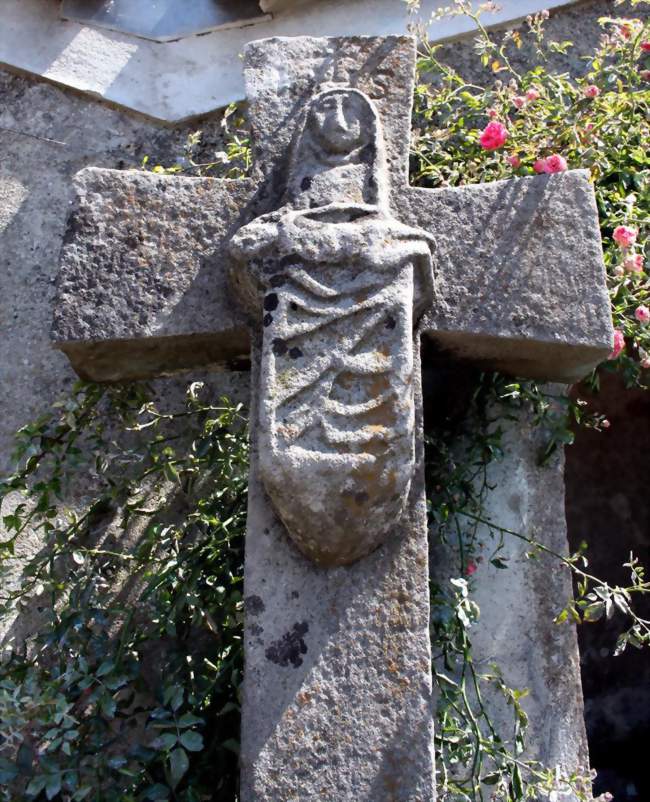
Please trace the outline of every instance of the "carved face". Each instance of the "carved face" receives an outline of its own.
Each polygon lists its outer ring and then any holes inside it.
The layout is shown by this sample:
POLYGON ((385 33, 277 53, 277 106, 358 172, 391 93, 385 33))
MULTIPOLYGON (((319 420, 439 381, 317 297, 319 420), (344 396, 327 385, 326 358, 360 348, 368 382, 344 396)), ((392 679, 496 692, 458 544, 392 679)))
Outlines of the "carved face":
POLYGON ((324 150, 337 154, 345 155, 367 144, 371 137, 371 126, 370 113, 364 98, 359 93, 333 90, 322 95, 312 106, 309 117, 308 127, 324 150))

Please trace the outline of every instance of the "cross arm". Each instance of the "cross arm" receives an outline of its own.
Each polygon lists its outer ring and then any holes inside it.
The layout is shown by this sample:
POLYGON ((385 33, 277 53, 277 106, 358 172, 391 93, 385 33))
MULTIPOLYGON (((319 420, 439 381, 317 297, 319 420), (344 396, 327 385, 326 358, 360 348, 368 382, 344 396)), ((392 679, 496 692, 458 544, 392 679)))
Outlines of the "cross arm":
POLYGON ((53 325, 54 346, 65 352, 80 377, 97 381, 116 381, 150 377, 187 369, 227 365, 249 356, 249 338, 245 321, 227 287, 228 256, 227 247, 230 237, 238 228, 254 195, 253 182, 167 176, 141 172, 86 168, 75 176, 76 199, 62 247, 53 325))
POLYGON ((401 197, 400 216, 404 221, 435 233, 437 243, 436 264, 436 300, 422 323, 423 334, 435 342, 442 351, 503 372, 535 378, 571 382, 581 378, 611 352, 613 335, 594 193, 586 171, 578 170, 552 176, 539 176, 454 188, 435 190, 409 188, 401 197))

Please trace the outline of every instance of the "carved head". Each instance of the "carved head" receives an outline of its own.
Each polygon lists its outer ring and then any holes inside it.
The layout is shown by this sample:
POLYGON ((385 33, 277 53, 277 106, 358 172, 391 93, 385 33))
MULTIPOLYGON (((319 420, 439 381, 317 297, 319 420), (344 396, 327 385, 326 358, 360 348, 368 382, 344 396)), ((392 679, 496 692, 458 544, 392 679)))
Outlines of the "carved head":
POLYGON ((336 87, 317 93, 308 104, 292 148, 287 188, 287 202, 296 207, 306 207, 346 201, 381 206, 385 206, 387 197, 387 177, 380 120, 373 102, 361 90, 345 87, 336 87))
POLYGON ((335 154, 346 155, 368 144, 372 138, 374 125, 372 110, 368 108, 368 100, 359 92, 345 89, 327 91, 317 95, 312 102, 309 109, 306 128, 325 151, 335 154))

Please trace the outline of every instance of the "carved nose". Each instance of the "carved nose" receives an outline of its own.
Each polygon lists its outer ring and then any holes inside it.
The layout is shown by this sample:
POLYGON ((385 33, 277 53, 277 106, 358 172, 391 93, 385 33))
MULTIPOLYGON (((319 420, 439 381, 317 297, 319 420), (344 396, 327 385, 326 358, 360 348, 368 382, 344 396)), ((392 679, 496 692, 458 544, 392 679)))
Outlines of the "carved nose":
POLYGON ((335 128, 340 131, 345 131, 349 128, 343 110, 342 103, 337 103, 335 118, 335 128))

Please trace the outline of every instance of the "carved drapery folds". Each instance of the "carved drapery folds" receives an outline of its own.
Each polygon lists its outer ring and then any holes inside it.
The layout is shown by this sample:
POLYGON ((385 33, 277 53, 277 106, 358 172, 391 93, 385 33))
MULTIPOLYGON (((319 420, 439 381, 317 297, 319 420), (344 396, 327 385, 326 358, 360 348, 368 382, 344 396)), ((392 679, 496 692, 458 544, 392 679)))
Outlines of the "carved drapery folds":
POLYGON ((433 299, 432 238, 424 231, 403 225, 390 215, 387 194, 388 184, 380 122, 371 100, 358 90, 337 86, 315 95, 308 105, 292 150, 284 203, 278 210, 259 217, 237 231, 230 248, 238 264, 234 278, 255 320, 262 323, 261 377, 258 392, 260 468, 264 485, 291 538, 305 555, 321 565, 344 565, 368 554, 382 543, 401 516, 407 498, 414 466, 413 340, 415 323, 433 299))

